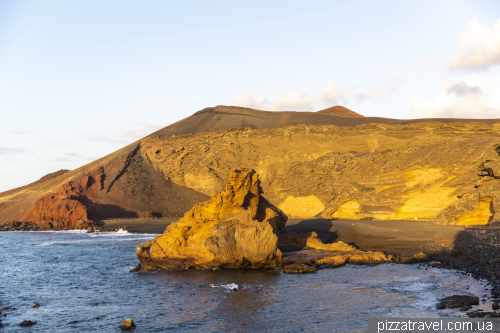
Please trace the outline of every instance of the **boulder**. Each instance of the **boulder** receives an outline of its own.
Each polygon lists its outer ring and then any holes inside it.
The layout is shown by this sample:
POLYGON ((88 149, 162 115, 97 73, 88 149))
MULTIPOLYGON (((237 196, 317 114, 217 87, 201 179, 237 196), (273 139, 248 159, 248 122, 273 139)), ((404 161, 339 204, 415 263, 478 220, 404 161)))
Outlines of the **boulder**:
POLYGON ((136 328, 136 326, 132 320, 133 319, 128 318, 121 323, 120 328, 123 330, 128 330, 136 328))
POLYGON ((236 268, 243 267, 252 268, 275 267, 281 259, 282 254, 278 248, 278 238, 284 235, 287 218, 280 210, 269 203, 262 195, 262 190, 259 178, 254 169, 238 169, 231 173, 223 191, 217 193, 209 200, 196 205, 177 222, 168 226, 163 235, 141 244, 135 249, 141 264, 136 270, 148 271, 162 269, 190 269, 236 268))
POLYGON ((42 306, 38 303, 36 303, 31 307, 33 308, 37 308, 42 306))

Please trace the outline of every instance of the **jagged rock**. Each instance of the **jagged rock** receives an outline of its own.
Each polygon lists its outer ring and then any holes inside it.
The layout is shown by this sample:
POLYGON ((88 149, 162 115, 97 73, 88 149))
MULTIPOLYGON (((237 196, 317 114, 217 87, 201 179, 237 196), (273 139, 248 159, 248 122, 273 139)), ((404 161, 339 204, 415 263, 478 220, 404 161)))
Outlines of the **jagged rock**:
POLYGON ((34 308, 38 308, 42 306, 38 303, 36 303, 31 307, 34 308))
POLYGON ((129 318, 125 320, 120 324, 120 328, 123 330, 128 330, 136 328, 136 326, 132 320, 132 319, 129 318))
POLYGON ((184 269, 195 268, 199 269, 249 267, 254 268, 275 266, 281 258, 281 253, 278 248, 278 237, 283 233, 287 218, 280 210, 273 206, 261 195, 262 191, 258 177, 255 171, 251 169, 239 169, 231 173, 223 191, 214 195, 210 200, 196 205, 179 221, 168 226, 163 235, 155 238, 138 246, 136 250, 140 263, 140 269, 144 271, 160 269, 184 269))

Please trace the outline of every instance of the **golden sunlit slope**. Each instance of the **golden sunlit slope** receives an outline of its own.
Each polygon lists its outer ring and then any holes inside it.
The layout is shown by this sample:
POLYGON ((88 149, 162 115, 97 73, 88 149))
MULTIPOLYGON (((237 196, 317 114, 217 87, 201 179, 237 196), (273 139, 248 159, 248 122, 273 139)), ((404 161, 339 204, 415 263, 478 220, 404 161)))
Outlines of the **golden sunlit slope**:
POLYGON ((446 119, 442 121, 418 120, 401 120, 382 118, 349 118, 311 112, 270 112, 234 107, 219 106, 200 111, 118 151, 80 168, 27 188, 0 194, 0 222, 13 220, 48 221, 55 218, 53 212, 63 202, 85 205, 89 219, 135 216, 140 212, 150 211, 159 216, 179 216, 220 190, 232 169, 251 168, 258 172, 267 199, 290 216, 302 217, 405 218, 437 218, 439 223, 452 224, 500 220, 496 215, 500 188, 500 124, 498 119, 478 120, 446 119), (45 197, 44 206, 39 202, 45 197))

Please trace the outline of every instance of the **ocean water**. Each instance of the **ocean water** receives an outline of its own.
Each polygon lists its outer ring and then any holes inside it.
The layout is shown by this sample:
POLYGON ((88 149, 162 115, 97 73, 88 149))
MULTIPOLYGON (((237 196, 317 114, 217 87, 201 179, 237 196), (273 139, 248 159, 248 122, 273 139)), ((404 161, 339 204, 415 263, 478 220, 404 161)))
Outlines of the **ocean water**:
POLYGON ((134 250, 137 245, 156 236, 149 234, 127 234, 105 233, 96 235, 73 231, 63 232, 0 232, 0 307, 16 307, 16 311, 4 312, 7 316, 1 318, 4 325, 3 332, 120 332, 119 325, 125 318, 132 318, 137 326, 136 332, 366 332, 368 317, 445 317, 462 315, 454 310, 435 310, 437 299, 454 294, 486 295, 488 286, 484 283, 448 270, 427 269, 423 266, 387 264, 375 266, 345 266, 337 269, 321 270, 315 274, 288 275, 276 270, 230 270, 129 273, 138 262, 134 250), (16 326, 24 320, 38 321, 36 325, 23 328, 16 326), (41 304, 40 308, 31 308, 36 302, 41 304))

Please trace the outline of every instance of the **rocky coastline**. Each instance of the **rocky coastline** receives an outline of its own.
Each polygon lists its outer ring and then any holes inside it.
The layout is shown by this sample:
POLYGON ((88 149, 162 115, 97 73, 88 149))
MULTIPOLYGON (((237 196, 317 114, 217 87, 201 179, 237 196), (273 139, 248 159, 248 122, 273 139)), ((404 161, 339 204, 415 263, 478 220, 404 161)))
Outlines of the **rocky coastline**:
POLYGON ((38 223, 30 222, 14 221, 9 222, 0 223, 0 231, 52 231, 75 230, 87 230, 87 232, 112 232, 118 229, 112 228, 100 227, 93 223, 85 221, 84 223, 78 224, 74 227, 63 224, 60 225, 56 223, 38 223))
POLYGON ((387 255, 380 251, 365 251, 341 241, 330 243, 321 239, 316 232, 299 233, 288 231, 285 227, 288 218, 282 211, 268 202, 262 195, 263 193, 257 173, 252 169, 237 169, 230 174, 224 190, 214 195, 210 200, 196 205, 180 220, 168 226, 163 234, 139 245, 136 250, 140 264, 133 271, 235 268, 271 268, 282 269, 286 273, 312 273, 318 269, 339 267, 349 263, 354 264, 377 264, 387 262, 409 263, 428 260, 428 255, 422 252, 406 256, 387 255))
MULTIPOLYGON (((478 280, 485 280, 490 286, 490 295, 482 294, 479 298, 482 304, 487 301, 492 301, 492 310, 499 311, 500 297, 500 229, 466 229, 463 231, 471 236, 471 240, 466 244, 455 244, 431 255, 431 259, 435 258, 439 260, 439 265, 431 262, 430 265, 444 269, 450 269, 465 275, 470 276, 478 280)), ((479 311, 469 308, 465 308, 461 311, 473 310, 467 313, 467 316, 475 318, 500 318, 500 312, 483 311, 479 311)))

